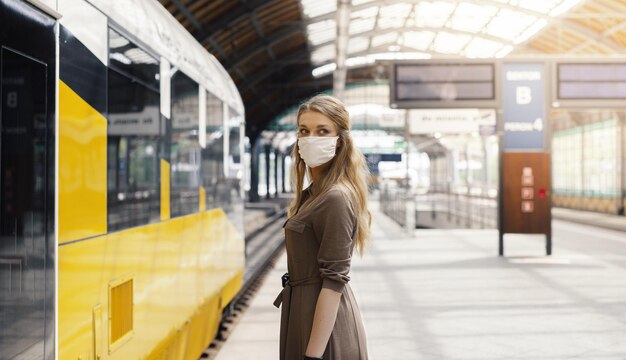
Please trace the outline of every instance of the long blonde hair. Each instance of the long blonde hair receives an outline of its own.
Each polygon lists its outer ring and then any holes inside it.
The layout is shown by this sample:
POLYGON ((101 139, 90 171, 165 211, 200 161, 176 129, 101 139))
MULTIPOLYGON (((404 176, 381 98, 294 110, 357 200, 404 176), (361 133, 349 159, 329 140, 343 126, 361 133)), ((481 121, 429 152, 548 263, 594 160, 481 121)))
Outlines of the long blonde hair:
MULTIPOLYGON (((348 112, 344 104, 336 98, 328 95, 317 95, 304 102, 298 109, 297 120, 304 112, 318 112, 329 118, 335 125, 339 136, 337 152, 330 165, 325 171, 319 182, 312 188, 311 199, 313 199, 329 190, 334 184, 341 184, 348 190, 353 200, 355 213, 357 218, 356 247, 359 253, 363 254, 365 244, 370 232, 371 215, 367 207, 367 181, 370 175, 364 156, 354 145, 349 131, 351 126, 348 112)), ((289 216, 296 214, 301 204, 305 173, 310 172, 300 155, 297 141, 293 149, 292 181, 295 188, 295 199, 290 203, 289 216)))

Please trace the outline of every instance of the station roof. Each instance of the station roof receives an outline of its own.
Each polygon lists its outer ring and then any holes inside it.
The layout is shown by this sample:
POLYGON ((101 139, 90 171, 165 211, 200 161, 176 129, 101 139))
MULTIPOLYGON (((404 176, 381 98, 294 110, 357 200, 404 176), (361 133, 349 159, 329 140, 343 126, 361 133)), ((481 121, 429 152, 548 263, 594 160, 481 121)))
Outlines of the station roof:
POLYGON ((378 60, 409 59, 525 57, 534 56, 567 57, 609 57, 626 55, 626 0, 338 0, 159 0, 204 47, 219 59, 236 83, 246 107, 247 135, 254 139, 276 117, 308 96, 332 88, 332 74, 338 60, 349 68, 347 82, 384 78, 386 74, 373 64, 378 60), (337 34, 347 36, 347 42, 337 41, 337 34), (349 9, 343 17, 341 9, 349 9))

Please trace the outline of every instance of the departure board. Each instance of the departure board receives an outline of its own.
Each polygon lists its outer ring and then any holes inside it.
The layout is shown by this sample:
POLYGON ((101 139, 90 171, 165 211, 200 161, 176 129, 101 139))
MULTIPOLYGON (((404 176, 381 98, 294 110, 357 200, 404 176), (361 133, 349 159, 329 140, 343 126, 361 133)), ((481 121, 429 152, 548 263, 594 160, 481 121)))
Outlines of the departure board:
POLYGON ((493 64, 466 62, 468 63, 397 63, 393 66, 391 87, 391 106, 397 108, 411 108, 430 107, 444 104, 448 107, 466 106, 473 101, 478 108, 481 101, 494 101, 496 96, 495 91, 495 73, 493 64), (429 104, 433 106, 423 106, 429 104))
POLYGON ((557 95, 558 99, 567 100, 619 100, 626 99, 626 64, 620 63, 561 63, 557 65, 557 72, 558 90, 557 95))

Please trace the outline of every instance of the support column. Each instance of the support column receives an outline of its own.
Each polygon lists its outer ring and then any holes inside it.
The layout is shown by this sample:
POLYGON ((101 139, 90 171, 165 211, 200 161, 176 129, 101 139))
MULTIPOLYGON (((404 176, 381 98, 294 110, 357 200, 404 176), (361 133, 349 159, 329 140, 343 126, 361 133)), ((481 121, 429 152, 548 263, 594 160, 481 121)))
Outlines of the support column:
POLYGON ((624 126, 626 119, 617 118, 617 125, 618 129, 617 134, 617 147, 616 145, 617 153, 617 167, 618 171, 617 186, 618 196, 619 202, 617 206, 617 213, 620 215, 624 215, 624 207, 626 207, 626 134, 623 132, 626 130, 626 126, 624 126))
POLYGON ((351 0, 337 0, 336 22, 337 26, 336 39, 336 56, 335 61, 336 65, 336 69, 333 73, 333 94, 342 99, 345 87, 347 75, 347 68, 346 64, 348 43, 349 43, 349 28, 350 22, 351 0))
POLYGON ((278 184, 278 171, 279 167, 278 166, 278 161, 279 153, 275 148, 274 151, 274 176, 275 192, 274 197, 277 198, 279 193, 278 184))
POLYGON ((281 165, 282 173, 281 171, 282 181, 282 193, 286 193, 286 184, 285 186, 287 176, 286 175, 287 170, 285 169, 286 162, 285 160, 286 156, 285 154, 281 154, 281 165))
POLYGON ((271 198, 270 189, 270 168, 271 170, 270 162, 271 144, 266 144, 264 148, 265 153, 266 177, 266 198, 269 199, 271 198))
POLYGON ((259 202, 260 198, 258 193, 259 177, 259 166, 261 141, 258 138, 253 141, 250 148, 251 149, 250 172, 250 181, 249 202, 259 202))

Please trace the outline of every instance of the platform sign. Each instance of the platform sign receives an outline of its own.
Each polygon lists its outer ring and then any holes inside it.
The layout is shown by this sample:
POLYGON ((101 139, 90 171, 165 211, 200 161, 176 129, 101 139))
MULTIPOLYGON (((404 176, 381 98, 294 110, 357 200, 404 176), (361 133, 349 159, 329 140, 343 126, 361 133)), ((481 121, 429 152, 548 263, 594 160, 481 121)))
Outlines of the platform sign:
POLYGON ((544 151, 544 130, 546 123, 545 96, 545 65, 541 63, 504 63, 503 68, 503 114, 504 142, 503 147, 504 151, 544 151))

